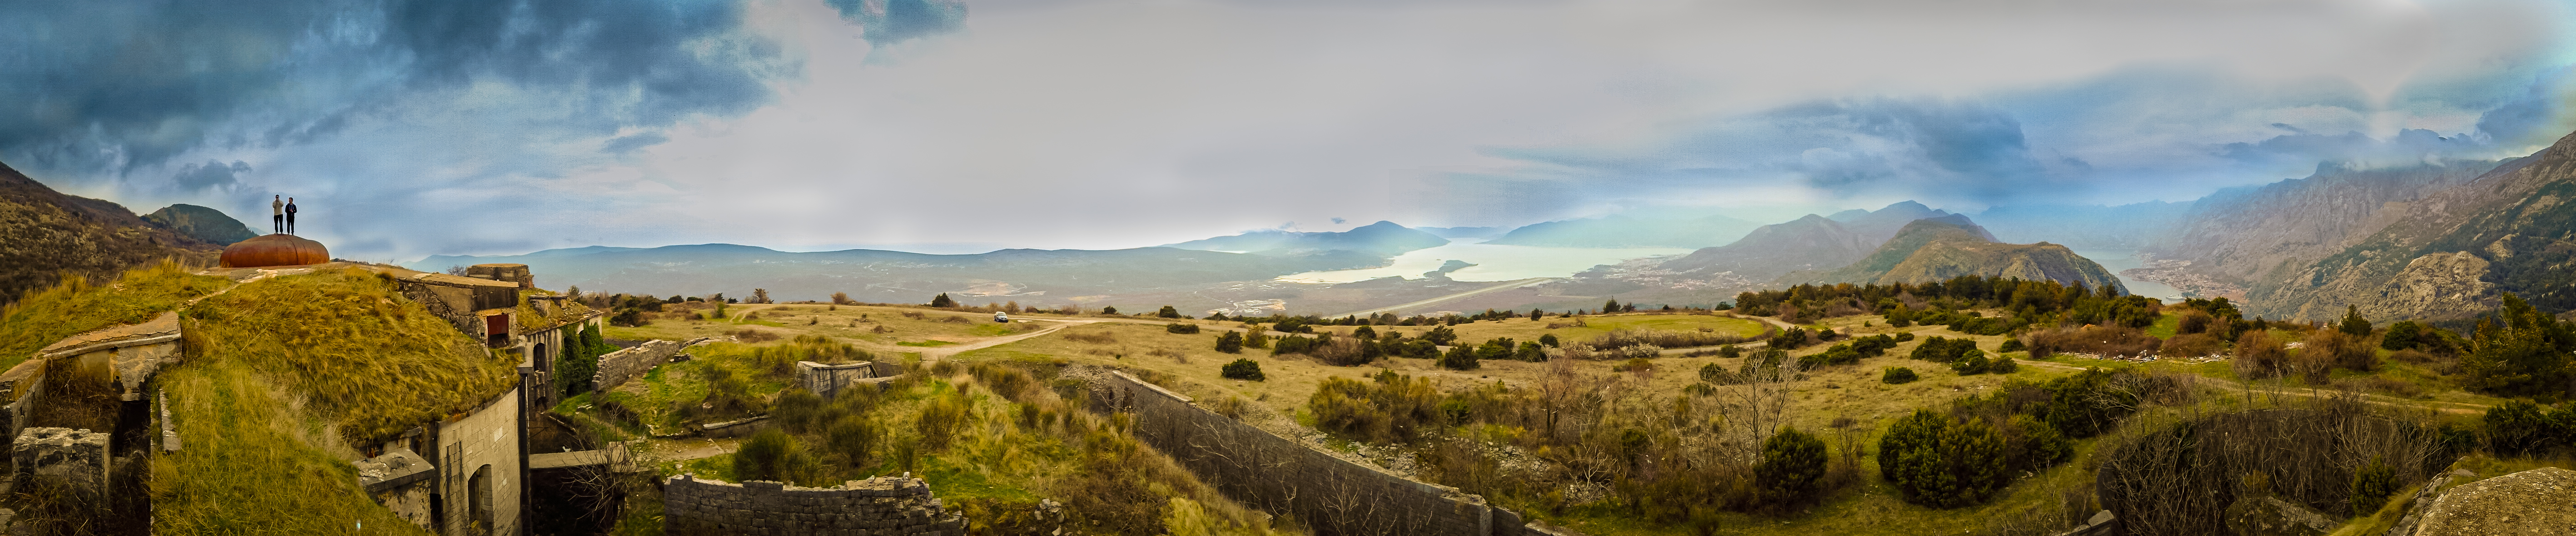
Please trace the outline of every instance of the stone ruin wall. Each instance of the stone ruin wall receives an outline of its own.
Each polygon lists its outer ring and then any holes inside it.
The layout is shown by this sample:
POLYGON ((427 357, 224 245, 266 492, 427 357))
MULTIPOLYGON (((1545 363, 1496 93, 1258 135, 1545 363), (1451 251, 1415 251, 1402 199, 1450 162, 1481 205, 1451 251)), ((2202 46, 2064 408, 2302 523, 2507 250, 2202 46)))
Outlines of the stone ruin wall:
POLYGON ((857 381, 876 377, 873 362, 860 362, 837 365, 800 361, 795 363, 798 386, 827 400, 833 399, 840 390, 857 381))
POLYGON ((1543 529, 1525 526, 1516 513, 1488 505, 1483 498, 1447 487, 1420 482, 1339 458, 1199 407, 1188 398, 1117 371, 1093 385, 1094 408, 1131 413, 1135 420, 1134 436, 1166 454, 1230 498, 1265 511, 1294 515, 1323 536, 1396 534, 1435 536, 1514 536, 1551 534, 1543 529))
POLYGON ((916 478, 884 477, 853 481, 829 488, 807 488, 766 481, 752 481, 739 484, 696 478, 692 475, 676 475, 664 481, 665 528, 675 534, 700 534, 872 536, 882 535, 963 534, 966 524, 962 517, 944 510, 923 480, 916 478))
POLYGON ((678 355, 685 347, 705 341, 705 337, 688 341, 652 340, 635 347, 620 350, 601 356, 595 373, 593 391, 607 391, 643 375, 655 367, 678 355))

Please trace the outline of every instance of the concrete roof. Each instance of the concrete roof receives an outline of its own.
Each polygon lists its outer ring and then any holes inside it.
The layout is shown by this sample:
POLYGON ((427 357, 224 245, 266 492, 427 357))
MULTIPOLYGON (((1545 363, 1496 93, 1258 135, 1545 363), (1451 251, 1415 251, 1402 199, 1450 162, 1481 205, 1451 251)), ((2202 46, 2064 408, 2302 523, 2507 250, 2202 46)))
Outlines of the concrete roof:
POLYGON ((39 350, 38 357, 47 358, 73 355, 134 344, 162 342, 176 337, 181 333, 177 313, 173 311, 163 313, 152 320, 137 324, 117 326, 90 331, 58 341, 39 350))
POLYGON ((424 273, 402 277, 401 279, 433 284, 451 286, 478 287, 519 288, 518 283, 452 275, 441 273, 424 273))

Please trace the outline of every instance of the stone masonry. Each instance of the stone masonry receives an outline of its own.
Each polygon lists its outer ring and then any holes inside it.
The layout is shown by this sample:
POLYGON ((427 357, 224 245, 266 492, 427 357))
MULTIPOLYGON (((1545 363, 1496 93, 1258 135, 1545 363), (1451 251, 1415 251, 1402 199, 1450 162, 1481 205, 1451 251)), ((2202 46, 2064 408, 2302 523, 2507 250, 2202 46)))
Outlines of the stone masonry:
POLYGON ((962 536, 966 524, 962 517, 944 510, 925 483, 917 478, 883 477, 854 481, 830 488, 790 487, 777 482, 753 481, 737 484, 678 475, 663 482, 666 531, 681 534, 876 536, 962 536))
POLYGON ((1094 408, 1134 415, 1134 435, 1142 442, 1160 450, 1230 498, 1265 511, 1292 514, 1323 536, 1397 534, 1431 536, 1520 536, 1550 533, 1524 523, 1516 513, 1488 505, 1481 496, 1414 480, 1328 454, 1197 406, 1187 397, 1115 371, 1093 385, 1094 408))
POLYGON ((654 367, 666 362, 678 355, 685 347, 705 342, 707 337, 688 341, 652 340, 632 348, 623 349, 601 356, 595 373, 593 391, 607 391, 643 375, 654 367))
POLYGON ((91 498, 100 497, 107 488, 109 434, 52 427, 32 427, 24 430, 11 444, 11 454, 19 481, 23 483, 32 478, 67 487, 75 495, 91 498))

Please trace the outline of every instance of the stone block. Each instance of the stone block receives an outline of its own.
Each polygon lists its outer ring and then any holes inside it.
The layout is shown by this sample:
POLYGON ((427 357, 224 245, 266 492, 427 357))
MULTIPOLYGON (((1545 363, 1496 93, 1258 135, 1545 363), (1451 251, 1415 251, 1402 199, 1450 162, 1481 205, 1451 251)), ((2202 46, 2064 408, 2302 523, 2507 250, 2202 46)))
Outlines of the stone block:
POLYGON ((2576 471, 2552 467, 2525 471, 2460 485, 2443 493, 2425 514, 2416 530, 2415 535, 2490 534, 2576 534, 2576 471))
POLYGON ((2223 517, 2226 526, 2237 534, 2245 536, 2311 536, 2327 534, 2338 525, 2336 521, 2314 510, 2270 496, 2240 499, 2225 510, 2223 517))
POLYGON ((11 456, 21 484, 33 480, 59 486, 83 497, 96 497, 105 492, 108 481, 108 434, 52 427, 32 427, 24 429, 11 445, 11 456))

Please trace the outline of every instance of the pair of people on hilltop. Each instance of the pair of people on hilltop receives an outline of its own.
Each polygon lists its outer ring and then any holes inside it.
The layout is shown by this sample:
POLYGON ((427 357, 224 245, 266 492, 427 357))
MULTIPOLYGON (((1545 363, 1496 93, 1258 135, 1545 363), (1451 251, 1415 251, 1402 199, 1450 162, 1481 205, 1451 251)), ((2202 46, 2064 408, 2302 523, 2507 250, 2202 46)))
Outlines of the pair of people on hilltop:
POLYGON ((272 220, 275 233, 284 234, 294 234, 295 216, 299 209, 292 198, 277 199, 273 196, 272 206, 273 214, 272 220))

